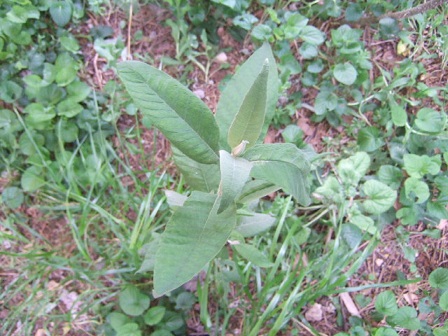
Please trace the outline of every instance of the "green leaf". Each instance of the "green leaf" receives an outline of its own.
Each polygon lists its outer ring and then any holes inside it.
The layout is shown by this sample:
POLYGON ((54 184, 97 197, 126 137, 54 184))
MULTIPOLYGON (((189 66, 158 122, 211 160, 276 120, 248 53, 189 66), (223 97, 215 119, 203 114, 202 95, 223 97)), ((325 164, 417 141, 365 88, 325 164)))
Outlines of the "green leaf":
POLYGON ((22 173, 21 181, 21 185, 22 189, 26 192, 32 192, 37 190, 45 184, 45 180, 41 178, 43 174, 42 168, 35 166, 30 166, 32 167, 27 168, 23 174, 22 173))
POLYGON ((234 229, 244 237, 251 237, 259 234, 269 229, 275 224, 276 218, 272 216, 267 214, 253 213, 248 213, 250 214, 239 215, 237 219, 237 227, 234 229))
POLYGON ((437 155, 430 157, 426 155, 421 156, 413 154, 405 154, 403 157, 404 162, 404 166, 407 172, 411 177, 418 178, 422 178, 425 174, 436 175, 439 173, 441 166, 441 156, 437 155))
POLYGON ((438 112, 430 108, 424 108, 420 109, 414 122, 417 127, 421 130, 425 132, 432 133, 438 133, 442 131, 446 123, 446 115, 438 112))
POLYGON ((363 233, 362 232, 358 226, 351 223, 344 223, 346 224, 342 224, 341 232, 341 236, 342 236, 344 240, 351 249, 357 248, 361 242, 363 237, 363 233))
POLYGON ((172 146, 173 158, 176 165, 184 177, 185 181, 192 189, 208 192, 217 191, 220 183, 220 170, 218 164, 203 164, 193 160, 187 156, 174 146, 172 146))
POLYGON ((234 203, 241 193, 249 177, 252 167, 252 163, 242 158, 234 157, 226 151, 222 150, 220 152, 220 169, 221 173, 220 192, 220 203, 218 211, 218 214, 225 210, 234 203))
POLYGON ((355 186, 357 186, 359 182, 366 174, 370 166, 370 157, 367 153, 363 152, 358 152, 346 159, 342 159, 338 164, 338 173, 343 183, 355 186))
POLYGON ((272 266, 275 265, 271 262, 269 260, 265 255, 253 246, 248 244, 241 243, 239 244, 232 245, 232 246, 242 257, 246 259, 250 262, 259 267, 267 268, 272 266))
POLYGON ((397 192, 393 190, 385 184, 381 182, 374 180, 369 180, 365 182, 362 189, 367 199, 364 200, 363 205, 364 209, 367 213, 374 214, 378 215, 385 212, 391 208, 394 204, 397 197, 397 192))
POLYGON ((398 189, 400 185, 403 178, 403 174, 401 169, 397 167, 389 165, 382 165, 378 171, 377 173, 378 179, 382 182, 386 184, 393 189, 398 189))
POLYGON ((305 26, 300 32, 299 37, 304 41, 311 44, 316 46, 321 44, 325 41, 325 36, 320 30, 313 26, 305 26))
POLYGON ((448 311, 448 290, 447 290, 440 296, 439 300, 439 304, 440 308, 444 311, 448 311))
POLYGON ((106 319, 107 319, 108 322, 115 331, 119 330, 121 327, 131 322, 131 319, 127 316, 121 313, 115 312, 111 312, 113 313, 108 314, 106 319))
POLYGON ((236 207, 231 207, 219 215, 217 215, 218 204, 216 195, 194 191, 182 207, 177 209, 168 223, 165 231, 162 235, 160 246, 157 252, 154 273, 154 295, 158 297, 177 288, 192 278, 211 260, 215 257, 224 245, 236 224, 236 207))
POLYGON ((154 269, 155 262, 156 258, 156 254, 160 244, 160 235, 156 235, 152 241, 142 246, 142 251, 139 253, 144 254, 143 261, 137 273, 143 273, 151 271, 155 270, 154 269))
POLYGON ((126 289, 119 294, 119 303, 120 307, 127 315, 134 316, 138 316, 142 314, 145 310, 149 308, 150 300, 148 296, 144 294, 136 287, 132 285, 128 285, 126 289))
POLYGON ((346 9, 345 16, 346 21, 350 22, 354 22, 359 20, 360 19, 361 19, 363 12, 362 7, 357 3, 349 3, 346 9))
POLYGON ((251 36, 260 41, 267 41, 272 35, 272 28, 267 25, 263 24, 260 24, 255 27, 254 28, 251 33, 251 36))
POLYGON ((267 89, 267 84, 269 72, 269 60, 266 59, 262 69, 247 93, 242 103, 229 128, 228 135, 228 143, 232 149, 238 146, 243 140, 248 141, 247 148, 254 146, 260 135, 264 122, 266 109, 267 89))
POLYGON ((342 186, 337 179, 333 176, 329 176, 324 182, 324 184, 316 189, 313 194, 313 197, 321 201, 334 203, 338 204, 342 204, 345 200, 345 195, 342 186))
POLYGON ((217 162, 218 158, 217 154, 219 137, 219 131, 212 113, 202 101, 176 80, 164 73, 144 63, 135 61, 128 61, 118 64, 118 73, 127 90, 144 115, 150 118, 151 122, 183 153, 190 158, 200 163, 208 164, 217 162))
POLYGON ((419 214, 416 208, 417 207, 403 207, 397 211, 396 216, 397 219, 400 219, 402 225, 416 225, 419 219, 419 214))
POLYGON ((120 327, 116 330, 116 336, 142 336, 142 334, 137 323, 131 322, 132 323, 128 323, 120 327))
POLYGON ((71 101, 79 103, 79 102, 83 102, 89 95, 92 90, 86 83, 79 81, 75 81, 68 85, 66 88, 68 95, 71 101))
POLYGON ((350 219, 350 223, 353 224, 359 228, 363 231, 365 231, 372 235, 376 235, 378 232, 378 228, 377 228, 373 219, 364 215, 360 214, 355 214, 357 215, 353 215, 350 219))
POLYGON ((424 202, 430 197, 430 193, 428 185, 424 182, 418 179, 413 177, 409 177, 405 182, 404 184, 405 190, 405 194, 408 199, 412 201, 415 201, 415 203, 420 204, 424 202))
POLYGON ((188 196, 178 193, 172 190, 165 190, 165 195, 167 199, 167 202, 171 209, 172 208, 179 207, 183 206, 185 202, 188 198, 188 196))
POLYGON ((269 59, 269 73, 267 83, 267 88, 266 109, 264 123, 259 140, 264 138, 268 127, 274 115, 278 96, 278 77, 276 63, 271 48, 267 42, 263 46, 256 50, 251 57, 242 64, 226 86, 222 93, 217 107, 216 118, 220 131, 220 142, 222 149, 232 150, 228 146, 227 139, 230 127, 239 112, 245 98, 259 75, 265 60, 269 59))
POLYGON ((76 116, 82 112, 83 108, 80 104, 68 98, 69 99, 65 99, 58 104, 57 107, 57 111, 59 116, 63 116, 67 118, 72 118, 76 116))
POLYGON ((158 306, 150 308, 143 317, 144 319, 145 324, 152 326, 159 324, 162 320, 165 314, 166 310, 166 308, 162 306, 158 306))
POLYGON ((23 202, 24 200, 24 195, 21 189, 16 187, 8 187, 3 190, 2 195, 2 200, 9 208, 14 209, 18 208, 23 202))
POLYGON ((347 62, 343 64, 338 64, 334 67, 333 72, 333 74, 336 80, 343 84, 348 85, 352 85, 356 80, 358 75, 357 71, 351 63, 347 62))
POLYGON ((384 291, 379 294, 378 294, 375 300, 375 307, 378 312, 385 316, 390 316, 396 314, 398 310, 397 300, 393 292, 389 290, 384 291))
POLYGON ((417 311, 412 307, 405 306, 398 309, 398 310, 394 315, 390 316, 386 319, 388 323, 394 326, 398 326, 410 330, 418 330, 421 326, 420 320, 417 317, 417 311))
POLYGON ((51 3, 50 8, 49 7, 50 14, 54 22, 59 26, 64 26, 70 21, 72 14, 72 6, 70 1, 56 1, 51 3))
POLYGON ((437 289, 444 289, 444 290, 448 289, 448 269, 446 268, 438 268, 432 272, 431 273, 428 278, 430 286, 437 289))
POLYGON ((406 125, 407 119, 407 114, 405 110, 399 105, 398 104, 394 104, 390 107, 391 109, 391 117, 393 122, 395 126, 400 127, 402 127, 406 125))
POLYGON ((257 145, 244 152, 243 157, 254 163, 251 173, 252 177, 273 183, 281 187, 286 192, 294 196, 298 202, 304 205, 309 204, 310 200, 309 195, 309 183, 308 178, 310 165, 304 153, 294 145, 290 144, 266 144, 262 145, 257 145))
POLYGON ((399 336, 397 332, 394 329, 390 328, 381 327, 375 332, 374 336, 399 336))
POLYGON ((381 147, 384 143, 382 137, 378 128, 371 126, 360 129, 358 135, 357 143, 360 149, 367 152, 372 152, 376 150, 381 147))
POLYGON ((238 203, 246 204, 257 200, 278 190, 281 188, 277 186, 270 182, 261 180, 251 180, 246 183, 243 189, 238 200, 238 203))

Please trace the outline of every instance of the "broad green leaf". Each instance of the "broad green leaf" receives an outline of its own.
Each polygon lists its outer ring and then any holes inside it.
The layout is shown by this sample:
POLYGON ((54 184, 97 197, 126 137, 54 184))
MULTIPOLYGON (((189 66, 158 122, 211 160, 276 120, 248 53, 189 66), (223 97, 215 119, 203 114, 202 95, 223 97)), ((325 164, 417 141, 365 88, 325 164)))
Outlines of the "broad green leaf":
POLYGON ((2 200, 9 208, 13 209, 17 208, 23 203, 24 199, 24 195, 21 189, 16 187, 8 187, 3 190, 2 194, 2 200))
POLYGON ((239 215, 237 218, 237 227, 234 229, 244 237, 251 237, 266 231, 274 225, 276 218, 267 214, 254 213, 250 214, 239 215))
POLYGON ((170 207, 171 208, 183 206, 183 205, 188 198, 188 196, 178 193, 172 190, 165 190, 165 195, 167 199, 167 202, 170 207))
POLYGON ((156 235, 152 241, 144 245, 139 253, 144 255, 143 256, 143 260, 141 265, 137 273, 143 273, 153 271, 154 269, 156 254, 160 244, 160 235, 156 235))
POLYGON ((346 159, 343 159, 339 161, 337 168, 338 173, 343 183, 355 186, 358 185, 359 181, 365 176, 368 171, 371 162, 370 157, 367 153, 363 152, 358 152, 346 159))
POLYGON ((22 189, 26 192, 32 192, 37 190, 45 184, 45 180, 42 177, 43 173, 42 168, 41 168, 37 166, 32 166, 28 168, 27 168, 23 174, 22 173, 21 181, 21 185, 22 189))
POLYGON ((136 286, 130 285, 124 290, 119 294, 119 303, 120 307, 127 315, 134 316, 138 316, 142 314, 145 310, 149 308, 150 302, 150 298, 145 294, 140 291, 136 286))
POLYGON ((393 329, 391 328, 381 327, 375 332, 374 336, 399 336, 397 332, 393 329))
POLYGON ((359 227, 358 226, 351 223, 344 223, 346 224, 342 224, 341 233, 341 235, 344 240, 351 249, 357 248, 361 242, 363 237, 363 233, 359 227))
POLYGON ((144 321, 146 325, 153 326, 159 324, 162 320, 165 314, 166 310, 166 308, 162 306, 156 306, 151 308, 147 311, 143 317, 144 317, 144 321))
POLYGON ((373 219, 359 213, 355 215, 350 218, 350 223, 353 224, 362 230, 367 232, 374 236, 378 233, 378 229, 373 219))
POLYGON ((313 194, 313 197, 319 200, 319 201, 328 202, 339 204, 342 204, 345 200, 345 195, 342 186, 337 179, 333 176, 329 176, 324 182, 324 184, 316 189, 313 194))
POLYGON ((375 299, 375 307, 378 312, 385 316, 390 316, 395 314, 398 310, 397 300, 393 292, 389 290, 386 290, 386 291, 379 293, 375 299))
POLYGON ((408 199, 418 204, 425 202, 430 196, 430 193, 428 185, 424 182, 418 179, 413 177, 409 177, 405 182, 404 184, 405 190, 405 194, 408 199))
POLYGON ((272 28, 269 26, 264 24, 260 24, 256 26, 255 26, 251 33, 251 36, 260 41, 267 41, 272 35, 272 28))
POLYGON ((356 80, 358 75, 357 71, 351 63, 347 62, 343 64, 338 64, 334 67, 333 72, 333 74, 336 80, 343 84, 348 85, 352 85, 356 80))
POLYGON ((68 95, 71 101, 78 102, 83 102, 88 96, 92 90, 91 89, 86 83, 79 81, 75 81, 70 84, 66 87, 68 95))
POLYGON ((130 322, 132 323, 128 323, 120 327, 116 330, 116 336, 142 336, 142 333, 140 329, 138 324, 134 322, 130 322))
POLYGON ((419 214, 416 207, 403 207, 397 211, 396 216, 401 222, 401 224, 406 225, 416 225, 419 219, 419 214))
POLYGON ((413 154, 405 154, 403 158, 404 162, 404 166, 407 172, 411 177, 418 178, 422 178, 425 174, 436 175, 439 173, 441 166, 441 156, 437 155, 430 157, 426 155, 421 156, 413 154))
POLYGON ((249 177, 252 167, 252 163, 243 158, 235 157, 222 149, 220 152, 220 164, 221 178, 219 194, 220 198, 220 202, 218 212, 218 214, 224 211, 236 201, 244 187, 249 177))
POLYGON ((431 287, 438 289, 444 289, 444 290, 448 289, 448 269, 446 268, 438 268, 432 272, 429 276, 428 280, 431 287))
POLYGON ((363 203, 364 210, 368 213, 378 215, 387 211, 393 206, 395 201, 397 197, 397 192, 393 190, 385 184, 381 182, 374 180, 369 180, 365 182, 362 189, 366 197, 363 203))
POLYGON ((75 101, 73 101, 69 98, 65 99, 58 104, 57 107, 57 111, 58 115, 63 116, 67 118, 72 118, 76 116, 80 113, 81 113, 83 109, 82 105, 81 105, 75 101))
POLYGON ((432 133, 438 133, 442 131, 446 123, 446 115, 438 112, 430 108, 421 108, 417 114, 417 117, 414 122, 417 127, 421 130, 425 132, 432 133))
POLYGON ((257 145, 244 152, 243 157, 254 163, 251 173, 252 177, 271 182, 281 187, 286 192, 294 196, 299 203, 306 205, 310 203, 309 192, 309 183, 308 178, 310 165, 304 153, 294 145, 290 144, 266 144, 262 145, 257 145))
POLYGON ((270 182, 261 180, 251 180, 246 183, 243 189, 238 200, 238 203, 243 203, 243 204, 252 202, 272 193, 281 188, 270 182))
POLYGON ((249 90, 231 124, 228 133, 228 144, 232 149, 236 147, 244 141, 248 141, 247 148, 254 146, 260 135, 264 122, 266 109, 267 89, 267 85, 269 70, 269 60, 266 59, 262 69, 249 90))
POLYGON ((217 107, 216 118, 220 131, 220 144, 223 149, 231 150, 228 146, 227 139, 230 127, 232 123, 239 111, 247 94, 257 78, 263 66, 265 60, 269 59, 269 72, 267 84, 267 90, 266 109, 264 123, 259 140, 264 138, 268 127, 272 118, 273 118, 278 97, 278 75, 275 60, 271 48, 267 42, 263 46, 256 50, 250 58, 239 67, 237 71, 228 83, 222 93, 217 107))
POLYGON ((174 146, 172 146, 173 158, 176 165, 184 177, 186 183, 192 188, 199 191, 209 192, 218 190, 220 179, 220 171, 218 163, 212 164, 203 164, 193 160, 187 156, 174 146))
POLYGON ((345 17, 346 21, 350 22, 354 22, 359 20, 362 16, 363 12, 363 10, 360 4, 356 3, 349 3, 346 9, 345 13, 345 17))
POLYGON ((256 248, 254 246, 247 244, 242 243, 238 244, 232 245, 239 254, 250 262, 259 267, 265 267, 263 268, 272 267, 273 263, 269 261, 269 259, 261 252, 256 248))
POLYGON ((377 173, 378 179, 382 182, 386 184, 391 188, 394 189, 398 189, 400 185, 403 178, 403 174, 401 169, 397 167, 390 165, 382 165, 378 171, 377 173))
POLYGON ((7 133, 12 132, 11 133, 22 129, 22 126, 20 122, 12 111, 5 109, 0 109, 0 130, 2 131, 9 132, 7 133))
POLYGON ((442 310, 444 311, 448 311, 448 291, 445 291, 440 297, 439 301, 439 305, 442 310))
POLYGON ((371 126, 360 129, 358 133, 357 143, 360 149, 367 152, 372 152, 376 150, 381 147, 384 143, 382 137, 378 128, 371 126))
POLYGON ((112 326, 112 328, 116 331, 123 326, 131 322, 131 319, 127 316, 121 313, 115 312, 111 312, 113 313, 108 314, 106 319, 108 323, 112 326))
POLYGON ((74 81, 77 77, 77 71, 75 68, 69 67, 58 67, 58 69, 57 73, 55 77, 55 80, 58 85, 63 87, 68 85, 74 81))
POLYGON ((149 117, 153 124, 183 153, 190 158, 200 163, 216 163, 218 159, 217 155, 219 136, 219 131, 212 113, 202 101, 180 83, 168 75, 144 63, 135 61, 128 61, 118 64, 119 75, 131 97, 140 109, 143 115, 149 117))
POLYGON ((64 26, 70 21, 72 14, 72 6, 71 1, 67 1, 62 0, 64 1, 56 1, 52 2, 49 10, 52 18, 55 23, 59 26, 64 26))
POLYGON ((406 125, 407 119, 407 114, 405 110, 401 106, 397 104, 393 104, 390 108, 391 108, 391 117, 393 122, 395 126, 400 127, 402 127, 406 125))
POLYGON ((307 43, 309 43, 316 46, 321 44, 323 43, 325 39, 325 35, 317 28, 313 26, 306 26, 300 31, 299 36, 300 38, 307 43))
POLYGON ((421 325, 420 321, 417 317, 417 311, 412 307, 406 306, 398 309, 398 311, 394 315, 387 317, 386 321, 393 326, 398 326, 410 330, 418 330, 421 325))
POLYGON ((215 257, 224 245, 236 224, 236 207, 230 207, 219 215, 217 213, 218 208, 217 195, 194 191, 182 207, 177 209, 168 223, 165 231, 162 236, 159 248, 157 252, 154 273, 154 296, 159 297, 177 288, 191 279, 211 260, 215 257))

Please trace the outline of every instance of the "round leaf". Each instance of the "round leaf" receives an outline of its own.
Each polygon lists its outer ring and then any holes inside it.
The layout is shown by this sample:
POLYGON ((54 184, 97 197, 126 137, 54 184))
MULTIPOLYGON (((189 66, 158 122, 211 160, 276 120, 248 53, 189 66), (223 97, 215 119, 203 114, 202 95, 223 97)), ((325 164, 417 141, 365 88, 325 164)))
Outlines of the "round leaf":
POLYGON ((432 272, 429 277, 429 284, 434 288, 444 289, 448 289, 448 269, 446 268, 438 268, 432 272))
POLYGON ((50 9, 50 14, 54 22, 61 27, 64 26, 70 21, 72 13, 72 7, 70 2, 68 1, 56 1, 51 4, 50 9))
POLYGON ((441 296, 439 300, 439 305, 443 311, 448 311, 448 291, 445 291, 441 296))
POLYGON ((396 298, 393 292, 389 290, 386 290, 378 295, 375 300, 375 307, 377 311, 383 315, 388 316, 394 315, 398 310, 398 306, 396 300, 396 298))
POLYGON ((337 64, 334 69, 333 72, 335 79, 341 83, 347 85, 352 85, 356 80, 358 75, 357 71, 351 63, 347 62, 343 64, 337 64))
POLYGON ((417 317, 417 311, 412 307, 405 306, 400 308, 397 313, 387 318, 387 322, 392 325, 401 327, 410 330, 418 330, 421 325, 420 321, 417 317))
POLYGON ((165 314, 166 308, 162 306, 156 306, 158 307, 153 307, 146 312, 144 316, 144 320, 145 324, 152 326, 159 324, 162 320, 165 314))
POLYGON ((127 314, 131 316, 138 316, 142 314, 148 308, 150 304, 150 300, 148 296, 140 292, 138 288, 134 286, 128 286, 124 291, 120 293, 119 298, 119 304, 121 309, 127 314))
POLYGON ((380 214, 386 212, 389 208, 393 206, 397 196, 397 193, 389 187, 381 182, 374 180, 370 180, 363 184, 363 191, 367 198, 363 204, 365 211, 372 214, 380 214))
POLYGON ((23 203, 24 199, 24 195, 21 189, 20 189, 16 187, 8 187, 3 190, 2 195, 2 199, 5 204, 10 208, 13 209, 17 208, 23 203))

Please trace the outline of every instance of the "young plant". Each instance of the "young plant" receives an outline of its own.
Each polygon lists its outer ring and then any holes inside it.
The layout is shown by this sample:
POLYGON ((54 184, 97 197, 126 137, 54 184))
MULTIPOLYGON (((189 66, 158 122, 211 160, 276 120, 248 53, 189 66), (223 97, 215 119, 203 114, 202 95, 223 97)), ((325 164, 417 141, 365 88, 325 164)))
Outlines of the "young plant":
POLYGON ((250 226, 256 228, 260 218, 273 224, 271 217, 249 211, 244 205, 281 188, 294 196, 297 201, 303 204, 309 204, 309 186, 307 180, 309 165, 306 154, 292 144, 261 144, 274 113, 278 90, 277 68, 269 45, 264 43, 239 69, 223 92, 215 116, 200 99, 178 82, 164 73, 144 63, 133 61, 121 62, 118 67, 120 77, 132 98, 141 111, 172 143, 175 162, 187 182, 193 190, 188 198, 175 194, 171 199, 177 206, 163 234, 148 247, 144 264, 146 270, 154 269, 154 296, 159 297, 175 289, 190 280, 216 256, 234 231, 246 230, 250 226))

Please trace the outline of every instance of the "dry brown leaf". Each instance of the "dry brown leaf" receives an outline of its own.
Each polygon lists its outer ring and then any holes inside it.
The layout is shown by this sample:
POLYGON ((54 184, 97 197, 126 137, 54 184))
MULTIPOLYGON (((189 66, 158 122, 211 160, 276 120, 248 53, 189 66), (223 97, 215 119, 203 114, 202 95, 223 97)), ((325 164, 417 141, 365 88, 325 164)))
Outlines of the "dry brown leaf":
POLYGON ((322 305, 318 303, 316 303, 305 313, 305 317, 308 322, 318 322, 322 320, 323 318, 323 314, 322 305))
POLYGON ((350 293, 342 293, 339 295, 341 300, 344 304, 347 310, 352 316, 361 317, 361 316, 357 307, 352 299, 349 294, 350 293))

